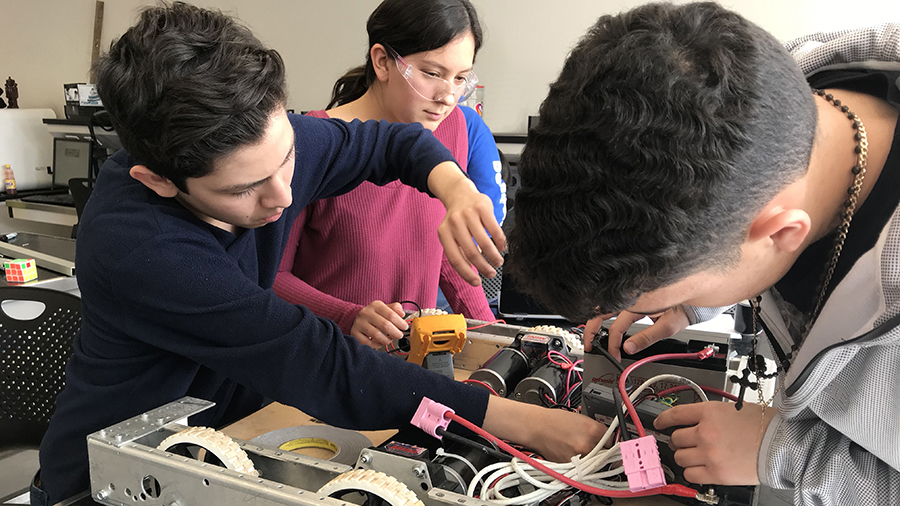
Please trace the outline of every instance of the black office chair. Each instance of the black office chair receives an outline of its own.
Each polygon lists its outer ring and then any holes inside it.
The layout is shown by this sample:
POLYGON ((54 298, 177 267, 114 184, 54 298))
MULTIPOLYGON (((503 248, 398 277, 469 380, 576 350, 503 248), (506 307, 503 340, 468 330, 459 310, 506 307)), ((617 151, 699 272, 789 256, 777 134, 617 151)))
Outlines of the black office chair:
MULTIPOLYGON (((93 188, 94 180, 87 178, 73 178, 68 181, 70 193, 71 193, 75 207, 79 224, 80 222, 82 213, 93 188)), ((77 235, 78 222, 73 227, 71 238, 75 239, 77 235)))
POLYGON ((56 403, 56 397, 64 386, 65 367, 72 351, 72 341, 81 326, 81 301, 77 296, 64 292, 36 287, 0 287, 0 449, 38 447, 47 428, 56 403))

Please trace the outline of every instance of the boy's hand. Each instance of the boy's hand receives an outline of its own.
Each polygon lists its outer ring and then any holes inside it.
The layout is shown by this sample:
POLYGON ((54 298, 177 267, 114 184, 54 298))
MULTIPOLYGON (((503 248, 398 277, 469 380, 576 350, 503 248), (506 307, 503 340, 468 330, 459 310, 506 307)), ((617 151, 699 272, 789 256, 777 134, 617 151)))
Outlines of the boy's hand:
POLYGON ((745 402, 743 410, 736 410, 733 403, 711 401, 673 407, 659 415, 653 425, 659 430, 672 426, 689 426, 673 431, 670 444, 675 450, 675 462, 685 468, 684 478, 692 483, 730 485, 759 485, 757 464, 761 441, 760 430, 765 431, 777 411, 777 408, 768 408, 761 414, 762 406, 745 402))
POLYGON ((592 351, 594 337, 600 330, 603 322, 616 316, 615 312, 596 317, 586 322, 583 333, 584 341, 584 348, 586 352, 592 351))
POLYGON ((375 348, 390 344, 395 339, 403 338, 403 332, 409 328, 403 317, 405 313, 401 305, 397 302, 389 304, 376 300, 361 309, 354 321, 349 334, 362 344, 375 348))
POLYGON ((438 228, 438 234, 448 260, 461 277, 474 286, 479 286, 481 282, 480 277, 470 269, 473 264, 485 277, 492 278, 497 274, 494 266, 502 266, 503 258, 500 252, 506 249, 506 239, 493 213, 493 205, 489 197, 478 192, 475 186, 453 162, 445 162, 436 166, 429 176, 428 185, 433 194, 439 198, 447 210, 446 217, 438 228))
MULTIPOLYGON (((676 306, 666 311, 649 317, 655 322, 649 327, 631 336, 625 343, 625 353, 634 354, 663 339, 670 337, 688 326, 689 322, 687 315, 681 306, 676 306)), ((633 323, 643 318, 647 315, 622 311, 609 327, 609 339, 608 352, 621 361, 621 355, 620 351, 624 335, 633 323)), ((584 336, 593 336, 600 328, 601 323, 611 315, 605 315, 591 320, 585 326, 584 336)), ((587 344, 589 339, 585 337, 585 351, 591 351, 587 344)))

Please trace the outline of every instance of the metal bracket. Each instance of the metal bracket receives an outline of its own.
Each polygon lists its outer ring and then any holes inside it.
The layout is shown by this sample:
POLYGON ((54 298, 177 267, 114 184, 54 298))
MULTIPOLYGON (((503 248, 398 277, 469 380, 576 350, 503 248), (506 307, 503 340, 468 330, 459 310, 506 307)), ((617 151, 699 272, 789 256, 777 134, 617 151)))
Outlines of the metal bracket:
POLYGON ((183 398, 147 412, 138 416, 89 435, 88 440, 95 440, 119 447, 156 432, 170 424, 177 423, 185 424, 188 417, 213 407, 216 403, 191 397, 183 398))

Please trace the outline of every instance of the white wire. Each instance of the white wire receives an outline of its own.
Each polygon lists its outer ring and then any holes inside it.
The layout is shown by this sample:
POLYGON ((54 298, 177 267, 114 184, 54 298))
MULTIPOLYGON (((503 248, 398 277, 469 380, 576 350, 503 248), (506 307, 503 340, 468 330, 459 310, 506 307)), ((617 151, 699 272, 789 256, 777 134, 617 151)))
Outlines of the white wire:
MULTIPOLYGON (((554 478, 514 457, 511 462, 501 462, 487 466, 478 472, 469 484, 466 495, 474 497, 479 484, 481 484, 480 499, 501 506, 524 505, 543 500, 570 486, 554 478), (503 496, 501 490, 518 485, 525 481, 537 489, 533 492, 510 498, 503 496)), ((607 490, 628 490, 627 482, 610 481, 603 478, 621 474, 623 470, 619 468, 604 472, 596 472, 607 465, 621 460, 618 443, 607 450, 605 446, 618 426, 618 417, 613 417, 606 432, 597 444, 580 462, 583 479, 580 483, 607 490)), ((629 399, 633 402, 639 398, 644 391, 654 384, 663 381, 689 385, 703 401, 707 401, 708 397, 699 385, 690 379, 678 375, 664 374, 649 378, 629 395, 629 399)), ((579 471, 572 462, 557 463, 536 459, 540 463, 569 478, 576 477, 579 471)))
POLYGON ((464 463, 468 467, 472 470, 473 474, 478 474, 478 471, 475 467, 471 462, 460 455, 444 451, 443 448, 439 447, 436 452, 436 456, 444 456, 456 459, 464 463))

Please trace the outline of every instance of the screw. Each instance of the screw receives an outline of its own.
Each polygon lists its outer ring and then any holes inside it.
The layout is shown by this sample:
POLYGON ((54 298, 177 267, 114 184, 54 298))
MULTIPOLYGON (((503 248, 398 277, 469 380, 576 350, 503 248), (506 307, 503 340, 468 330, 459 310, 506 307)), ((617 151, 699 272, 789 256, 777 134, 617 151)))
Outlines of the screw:
POLYGON ((104 500, 109 496, 109 492, 106 490, 100 490, 96 495, 97 500, 104 500))
POLYGON ((425 467, 422 465, 416 465, 413 469, 412 471, 414 476, 418 478, 424 478, 426 474, 425 467))
POLYGON ((364 464, 369 464, 372 460, 371 454, 365 453, 361 455, 360 461, 364 464))
POLYGON ((515 395, 516 400, 517 399, 521 399, 522 398, 522 394, 521 392, 517 392, 515 395))

